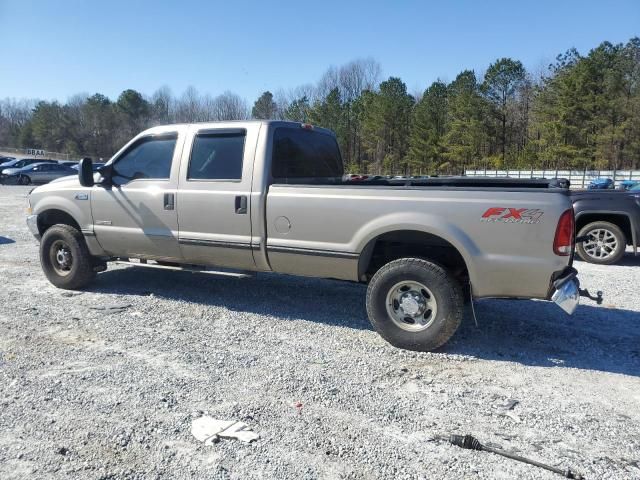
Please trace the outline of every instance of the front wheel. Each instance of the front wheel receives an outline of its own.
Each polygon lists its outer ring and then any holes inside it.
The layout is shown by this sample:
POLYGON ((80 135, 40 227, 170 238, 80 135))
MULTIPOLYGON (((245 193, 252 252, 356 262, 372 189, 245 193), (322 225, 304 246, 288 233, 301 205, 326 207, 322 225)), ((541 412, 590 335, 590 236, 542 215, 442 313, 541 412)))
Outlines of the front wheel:
POLYGON ((588 236, 587 240, 577 245, 576 250, 581 259, 590 263, 607 265, 615 263, 619 261, 625 253, 626 245, 626 238, 624 232, 616 225, 612 223, 603 221, 597 221, 589 224, 583 227, 578 234, 578 236, 588 236))
POLYGON ((60 224, 50 227, 44 234, 40 246, 40 258, 43 271, 50 282, 58 288, 67 289, 79 289, 87 285, 94 279, 96 274, 93 267, 93 260, 89 252, 82 234, 76 229, 67 225, 60 224))
POLYGON ((24 175, 20 175, 18 179, 18 184, 23 185, 27 185, 31 184, 31 180, 30 177, 24 175))
POLYGON ((453 335, 461 323, 463 315, 463 299, 461 286, 447 271, 438 265, 422 259, 414 258, 403 258, 389 263, 378 270, 369 283, 366 300, 368 316, 375 330, 392 345, 406 349, 420 351, 431 351, 445 344, 453 335))

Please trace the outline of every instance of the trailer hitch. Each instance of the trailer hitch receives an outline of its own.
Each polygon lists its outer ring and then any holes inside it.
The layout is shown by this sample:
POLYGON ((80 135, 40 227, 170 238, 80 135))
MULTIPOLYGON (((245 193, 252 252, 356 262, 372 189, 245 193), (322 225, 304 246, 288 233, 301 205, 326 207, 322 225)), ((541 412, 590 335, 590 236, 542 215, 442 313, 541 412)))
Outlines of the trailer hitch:
POLYGON ((588 298, 593 301, 595 301, 600 306, 603 302, 603 292, 599 290, 597 291, 595 296, 591 295, 588 289, 580 289, 579 287, 579 292, 580 296, 588 298))

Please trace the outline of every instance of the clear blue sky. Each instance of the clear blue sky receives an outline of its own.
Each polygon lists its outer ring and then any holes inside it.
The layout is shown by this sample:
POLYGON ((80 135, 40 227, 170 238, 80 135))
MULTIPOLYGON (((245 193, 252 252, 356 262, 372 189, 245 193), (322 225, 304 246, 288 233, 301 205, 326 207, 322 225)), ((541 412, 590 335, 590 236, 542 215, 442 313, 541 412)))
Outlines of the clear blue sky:
POLYGON ((495 58, 507 56, 521 60, 527 68, 536 69, 572 46, 584 53, 602 41, 623 42, 640 33, 640 0, 618 1, 438 1, 278 1, 178 1, 0 0, 0 96, 66 100, 71 94, 100 92, 114 99, 123 89, 132 88, 148 94, 165 84, 178 96, 190 84, 203 93, 218 94, 229 89, 252 101, 263 91, 314 83, 330 65, 338 65, 359 57, 373 57, 381 63, 384 76, 401 76, 412 93, 438 78, 451 81, 461 69, 472 68, 481 73, 495 58))

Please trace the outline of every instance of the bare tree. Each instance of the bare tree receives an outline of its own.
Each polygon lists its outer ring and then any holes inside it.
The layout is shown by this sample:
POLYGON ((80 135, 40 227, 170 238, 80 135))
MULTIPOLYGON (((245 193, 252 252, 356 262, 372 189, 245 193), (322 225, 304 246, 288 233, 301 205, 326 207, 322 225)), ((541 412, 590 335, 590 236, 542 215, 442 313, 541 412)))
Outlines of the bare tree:
POLYGON ((280 89, 275 92, 274 99, 277 105, 278 109, 276 116, 279 119, 285 119, 285 113, 291 104, 301 99, 306 98, 308 102, 312 103, 316 101, 319 97, 317 89, 313 84, 304 84, 288 90, 280 89))
POLYGON ((7 119, 10 124, 21 127, 31 118, 32 112, 38 102, 38 99, 23 99, 7 98, 0 102, 0 112, 3 118, 7 119))
POLYGON ((20 137, 24 134, 23 129, 32 116, 33 110, 38 102, 36 99, 21 99, 19 100, 7 98, 0 102, 0 145, 5 146, 14 146, 21 143, 20 137))
POLYGON ((152 122, 156 124, 165 124, 172 123, 175 109, 175 102, 170 89, 168 86, 162 86, 152 94, 150 102, 152 106, 152 122))
POLYGON ((178 101, 176 107, 176 121, 185 123, 201 121, 203 120, 203 109, 202 100, 199 93, 195 87, 189 85, 178 101))
POLYGON ((340 91, 342 99, 347 102, 352 101, 361 95, 364 90, 374 90, 378 85, 381 74, 381 67, 379 63, 370 57, 363 59, 357 59, 341 66, 337 74, 337 86, 340 91))
POLYGON ((236 94, 229 91, 227 91, 213 99, 214 113, 214 120, 243 120, 249 118, 249 109, 246 101, 236 94))
POLYGON ((325 98, 331 91, 337 88, 340 89, 340 70, 334 66, 330 66, 325 72, 320 79, 317 84, 316 90, 317 96, 321 99, 325 98))

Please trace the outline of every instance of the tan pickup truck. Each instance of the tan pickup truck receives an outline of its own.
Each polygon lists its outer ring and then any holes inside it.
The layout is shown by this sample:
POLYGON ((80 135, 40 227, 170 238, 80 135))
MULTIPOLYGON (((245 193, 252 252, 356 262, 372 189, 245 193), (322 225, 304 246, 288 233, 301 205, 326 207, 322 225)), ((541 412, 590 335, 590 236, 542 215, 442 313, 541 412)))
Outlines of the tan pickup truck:
POLYGON ((78 177, 68 177, 34 189, 29 196, 28 226, 40 242, 41 265, 48 279, 59 288, 75 289, 84 287, 114 260, 154 268, 212 271, 223 268, 241 272, 272 272, 337 279, 368 284, 366 303, 368 315, 375 329, 392 344, 408 349, 433 350, 452 337, 461 322, 465 296, 553 299, 570 314, 578 304, 579 288, 572 262, 574 247, 574 217, 568 189, 556 180, 473 179, 461 177, 400 180, 382 178, 358 182, 345 177, 338 145, 332 131, 305 124, 275 121, 246 121, 160 126, 140 133, 94 174, 90 159, 82 160, 78 177))

